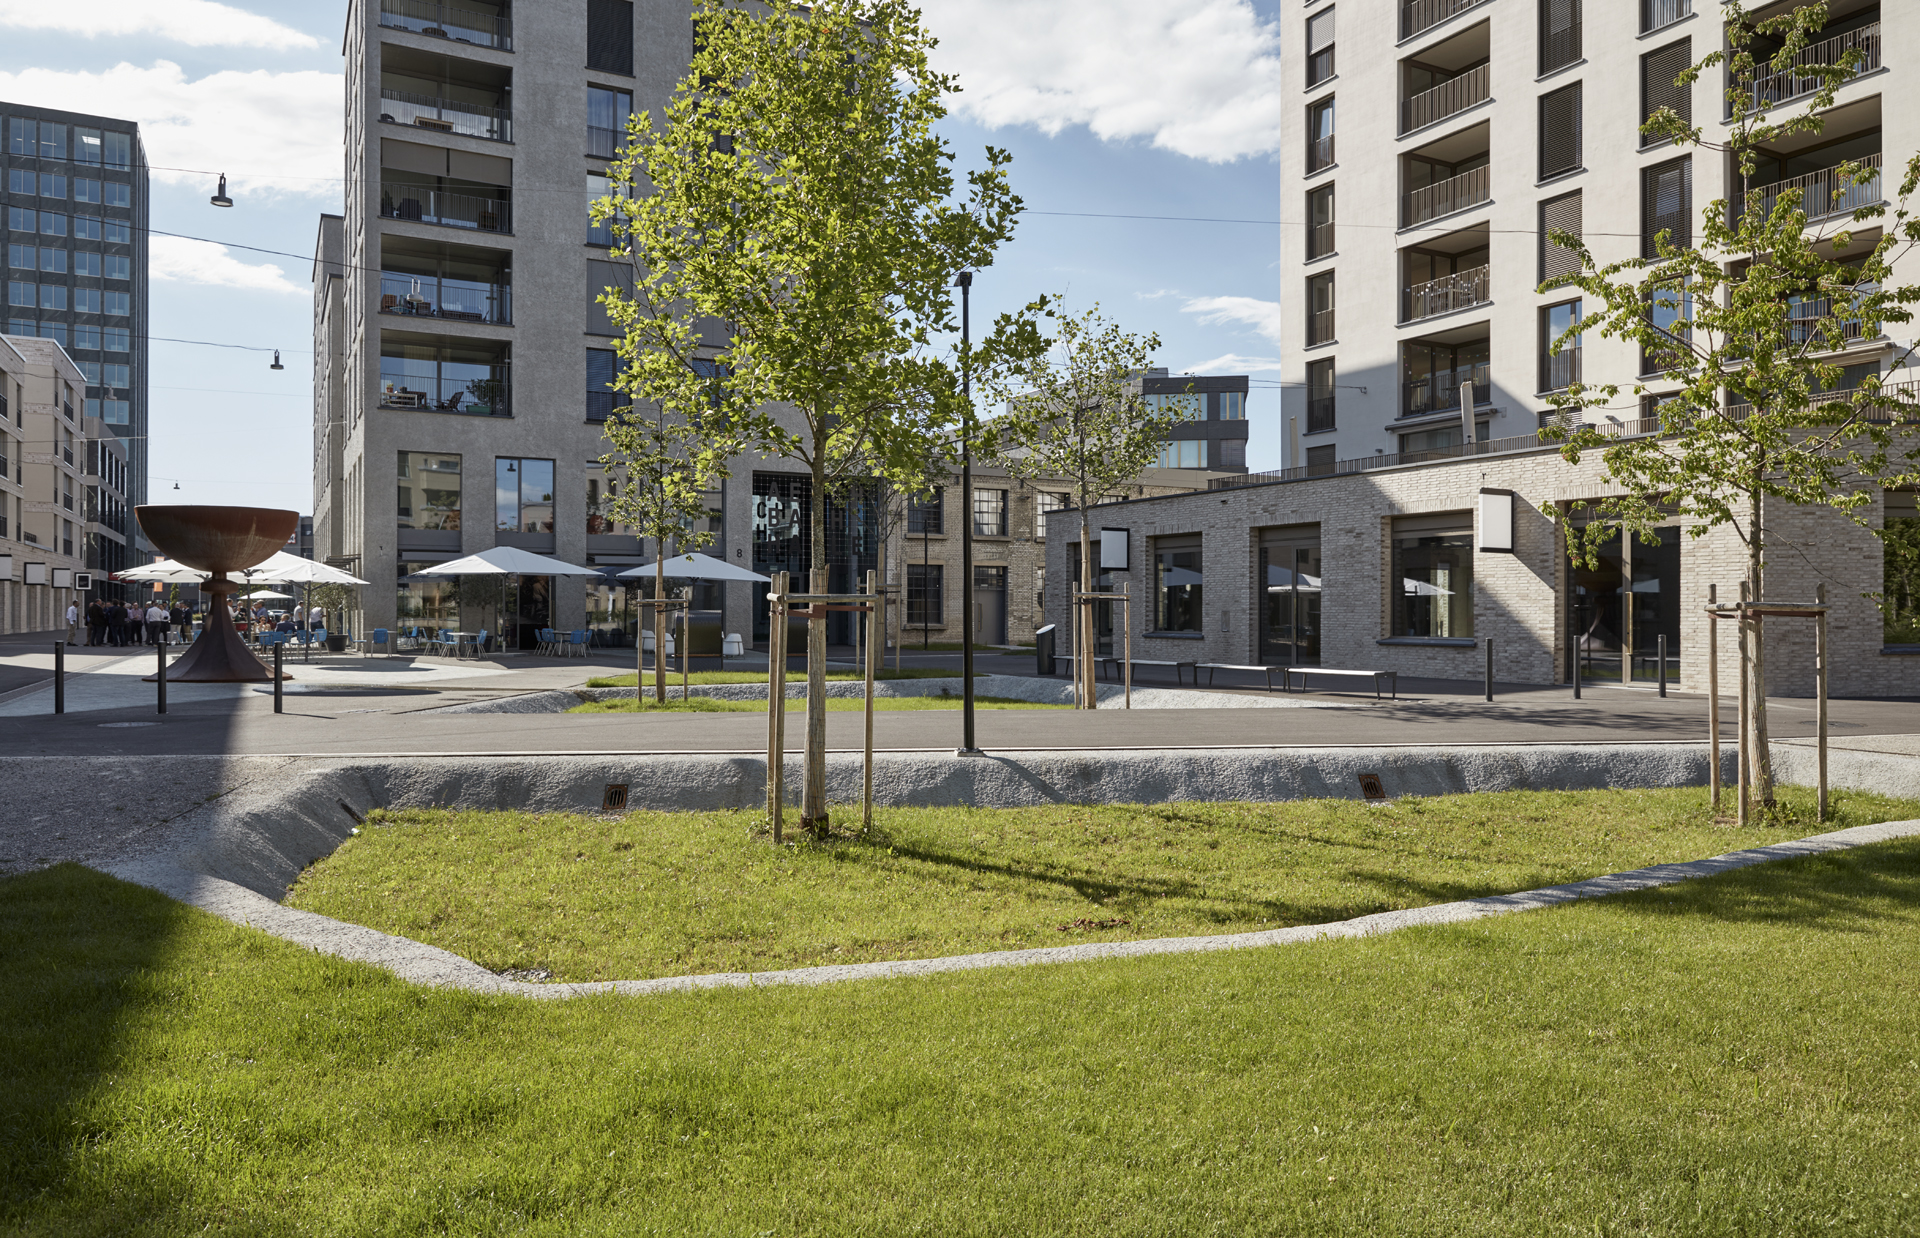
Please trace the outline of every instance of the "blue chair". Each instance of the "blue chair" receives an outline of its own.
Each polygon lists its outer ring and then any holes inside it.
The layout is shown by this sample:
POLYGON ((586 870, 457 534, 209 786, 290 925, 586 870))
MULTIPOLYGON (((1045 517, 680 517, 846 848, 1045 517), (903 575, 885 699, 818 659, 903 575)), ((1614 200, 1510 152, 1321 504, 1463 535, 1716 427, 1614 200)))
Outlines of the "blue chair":
POLYGON ((574 630, 569 634, 566 651, 569 656, 585 658, 590 635, 587 630, 574 630))
POLYGON ((385 646, 389 657, 394 651, 392 638, 388 630, 384 628, 375 628, 363 646, 365 651, 370 652, 372 647, 376 645, 385 646))
POLYGON ((473 646, 475 658, 483 657, 487 648, 490 634, 488 630, 482 629, 476 635, 473 646))

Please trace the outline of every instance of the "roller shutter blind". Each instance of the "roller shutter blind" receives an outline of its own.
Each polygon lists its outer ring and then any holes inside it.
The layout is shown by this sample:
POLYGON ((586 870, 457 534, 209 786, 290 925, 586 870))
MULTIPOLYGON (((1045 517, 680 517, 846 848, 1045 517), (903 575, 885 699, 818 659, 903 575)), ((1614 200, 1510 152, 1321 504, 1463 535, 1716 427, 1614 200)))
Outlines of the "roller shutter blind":
POLYGON ((1684 122, 1691 123, 1691 88, 1675 85, 1675 79, 1689 68, 1692 64, 1690 39, 1685 39, 1642 56, 1642 119, 1643 123, 1662 107, 1671 108, 1684 122))
POLYGON ((1542 179, 1580 167, 1583 158, 1582 125, 1582 84, 1577 82, 1540 98, 1540 161, 1539 174, 1542 179))
POLYGON ((1559 281, 1579 272, 1580 264, 1576 253, 1553 243, 1549 238, 1551 232, 1558 231, 1583 237, 1583 207, 1581 191, 1575 192, 1539 203, 1539 281, 1543 284, 1559 281))
POLYGON ((1670 230, 1670 243, 1683 248, 1691 247, 1691 157, 1683 157, 1642 170, 1643 196, 1642 257, 1649 259, 1658 257, 1655 239, 1662 230, 1670 230))
POLYGON ((631 0, 588 0, 588 29, 587 68, 627 76, 633 76, 633 5, 631 0))
POLYGON ((1582 0, 1539 0, 1540 73, 1545 74, 1578 61, 1582 55, 1582 0))

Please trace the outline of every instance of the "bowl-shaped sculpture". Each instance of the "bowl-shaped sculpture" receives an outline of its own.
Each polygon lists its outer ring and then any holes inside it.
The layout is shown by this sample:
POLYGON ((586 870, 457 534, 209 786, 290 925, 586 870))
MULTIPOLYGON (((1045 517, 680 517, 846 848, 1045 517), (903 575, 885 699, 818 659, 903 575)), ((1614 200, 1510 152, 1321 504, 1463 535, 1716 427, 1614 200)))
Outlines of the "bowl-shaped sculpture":
POLYGON ((237 586, 226 576, 262 563, 283 547, 298 527, 298 512, 274 509, 191 505, 136 507, 136 518, 151 543, 165 555, 211 576, 202 588, 208 596, 206 618, 201 635, 167 673, 174 682, 270 682, 274 673, 248 648, 235 629, 225 600, 237 586))

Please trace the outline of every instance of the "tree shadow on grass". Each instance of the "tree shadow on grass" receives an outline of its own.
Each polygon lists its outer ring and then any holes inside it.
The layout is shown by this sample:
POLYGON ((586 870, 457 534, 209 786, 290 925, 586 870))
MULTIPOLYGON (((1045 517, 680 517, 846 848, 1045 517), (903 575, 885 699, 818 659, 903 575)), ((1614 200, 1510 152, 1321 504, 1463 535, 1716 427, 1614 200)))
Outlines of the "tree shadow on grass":
MULTIPOLYGON (((105 1173, 99 1153, 119 1135, 118 1126, 137 1117, 113 1106, 112 1078, 137 1051, 133 1028, 179 997, 163 970, 169 947, 189 909, 158 894, 71 863, 0 881, 0 973, 7 977, 8 996, 0 1005, 0 1057, 6 1061, 9 1082, 0 1095, 0 1228, 9 1232, 120 1235, 178 1231, 194 1209, 188 1188, 163 1170, 122 1163, 105 1173)), ((292 1231, 268 1217, 248 1217, 246 1232, 265 1235, 292 1231)))
POLYGON ((1920 838, 1909 838, 1797 859, 1777 861, 1677 885, 1613 896, 1606 901, 1620 909, 1663 919, 1684 917, 1839 932, 1878 931, 1899 920, 1920 925, 1920 838))

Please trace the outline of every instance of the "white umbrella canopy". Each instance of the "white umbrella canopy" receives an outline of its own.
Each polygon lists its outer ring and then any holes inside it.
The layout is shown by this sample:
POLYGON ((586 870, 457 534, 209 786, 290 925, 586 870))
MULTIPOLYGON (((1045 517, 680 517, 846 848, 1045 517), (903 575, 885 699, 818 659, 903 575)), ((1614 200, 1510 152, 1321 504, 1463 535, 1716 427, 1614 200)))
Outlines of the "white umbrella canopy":
POLYGON ((180 584, 197 584, 208 578, 206 573, 197 571, 170 559, 162 559, 149 564, 115 574, 115 579, 126 581, 151 581, 180 584))
POLYGON ((512 575, 600 576, 598 570, 573 565, 515 547, 500 546, 456 560, 420 569, 415 576, 512 575))
POLYGON ((248 570, 245 574, 249 579, 282 584, 337 584, 361 586, 370 583, 342 570, 321 562, 292 555, 282 551, 257 567, 248 570))
MULTIPOLYGON (((671 578, 726 581, 771 582, 770 578, 703 554, 689 552, 666 557, 664 575, 671 578)), ((619 573, 618 578, 653 577, 656 573, 656 565, 650 562, 619 573)))
POLYGON ((294 595, 268 590, 259 590, 244 595, 236 600, 292 600, 294 595))

